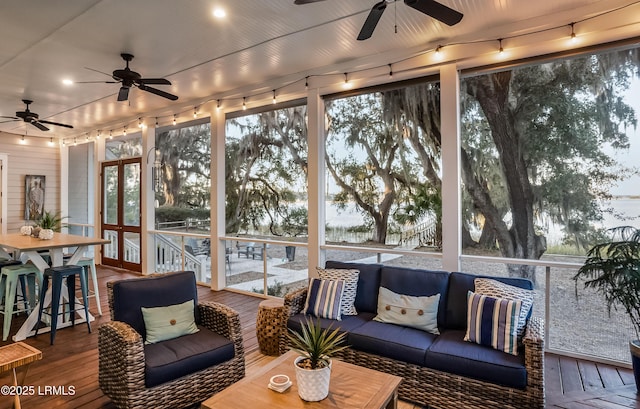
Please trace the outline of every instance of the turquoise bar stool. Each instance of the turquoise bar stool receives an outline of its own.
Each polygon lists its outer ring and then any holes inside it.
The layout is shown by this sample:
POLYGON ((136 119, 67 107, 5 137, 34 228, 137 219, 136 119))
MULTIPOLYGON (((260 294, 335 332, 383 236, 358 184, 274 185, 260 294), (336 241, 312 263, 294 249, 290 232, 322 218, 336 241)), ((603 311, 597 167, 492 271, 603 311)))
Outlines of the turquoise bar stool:
MULTIPOLYGON (((65 280, 67 284, 69 312, 71 319, 72 325, 75 325, 75 314, 76 310, 75 301, 75 277, 79 276, 80 280, 84 312, 89 333, 91 333, 91 328, 89 320, 86 279, 83 267, 76 265, 65 265, 61 266, 48 268, 45 271, 40 293, 40 300, 38 316, 38 321, 36 325, 35 336, 39 335, 38 334, 44 308, 44 302, 50 278, 51 282, 52 294, 50 307, 51 327, 50 345, 54 344, 57 327, 60 303, 60 299, 63 280, 65 280)), ((64 314, 64 311, 60 313, 64 314)))
POLYGON ((97 273, 95 261, 94 257, 83 257, 75 264, 83 267, 85 273, 85 277, 87 281, 87 286, 89 282, 90 277, 93 289, 88 289, 88 298, 94 298, 99 316, 102 316, 101 304, 100 303, 99 287, 97 277, 97 273))
POLYGON ((7 340, 10 331, 12 318, 13 315, 24 311, 30 312, 36 305, 37 298, 36 293, 36 284, 39 288, 42 283, 43 274, 37 267, 31 263, 22 264, 18 264, 3 266, 0 273, 0 289, 4 289, 3 294, 4 302, 3 341, 7 340), (25 309, 19 309, 16 303, 16 296, 17 288, 19 281, 21 285, 22 294, 25 304, 25 309))

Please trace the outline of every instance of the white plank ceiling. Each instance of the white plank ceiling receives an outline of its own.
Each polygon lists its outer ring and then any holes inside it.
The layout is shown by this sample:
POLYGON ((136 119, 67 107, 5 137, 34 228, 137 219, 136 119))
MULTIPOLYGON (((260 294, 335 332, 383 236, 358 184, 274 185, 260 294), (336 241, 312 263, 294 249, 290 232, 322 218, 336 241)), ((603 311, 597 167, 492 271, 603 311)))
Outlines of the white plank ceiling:
POLYGON ((287 78, 342 71, 387 61, 390 55, 398 56, 441 43, 491 38, 503 26, 511 33, 566 24, 569 13, 576 13, 575 19, 585 18, 596 11, 604 11, 633 2, 613 0, 441 0, 444 4, 465 14, 460 24, 449 27, 409 7, 402 2, 390 2, 371 39, 357 42, 356 37, 375 0, 328 0, 306 5, 294 5, 292 0, 0 0, 0 115, 9 116, 24 109, 21 99, 33 99, 31 109, 43 119, 74 125, 74 129, 51 127, 51 132, 43 132, 22 122, 0 123, 0 131, 48 137, 76 136, 125 119, 153 113, 169 112, 212 97, 230 95, 236 90, 276 86, 287 78), (85 81, 108 81, 111 77, 86 68, 108 73, 124 67, 121 52, 135 55, 130 67, 145 77, 164 77, 171 81, 173 85, 155 87, 180 96, 175 102, 132 88, 128 102, 116 102, 119 84, 98 83, 63 85, 62 80, 85 81), (228 15, 223 19, 215 19, 211 13, 215 7, 223 7, 228 15))

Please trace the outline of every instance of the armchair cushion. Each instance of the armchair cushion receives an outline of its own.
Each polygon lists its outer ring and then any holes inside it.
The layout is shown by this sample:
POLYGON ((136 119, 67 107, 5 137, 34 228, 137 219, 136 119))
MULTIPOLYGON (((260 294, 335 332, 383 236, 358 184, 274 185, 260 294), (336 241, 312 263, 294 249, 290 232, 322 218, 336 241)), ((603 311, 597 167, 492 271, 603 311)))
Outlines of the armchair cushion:
MULTIPOLYGON (((128 324, 146 340, 146 330, 141 307, 159 307, 180 304, 193 299, 194 305, 198 304, 197 290, 194 272, 187 271, 154 277, 145 277, 118 281, 113 284, 113 295, 112 320, 121 321, 128 324)), ((195 312, 195 322, 200 323, 197 308, 195 312)))
POLYGON ((235 353, 234 346, 232 341, 199 325, 199 331, 195 333, 168 340, 150 344, 144 346, 145 362, 145 387, 152 387, 204 369, 232 359, 235 353))
POLYGON ((169 306, 148 308, 141 307, 147 335, 145 343, 150 344, 179 337, 185 335, 192 334, 199 331, 195 323, 194 306, 193 299, 183 303, 169 306))
POLYGON ((430 368, 504 386, 523 389, 527 386, 527 370, 525 366, 524 354, 513 355, 470 342, 464 341, 465 331, 447 330, 437 337, 426 353, 425 365, 430 368))

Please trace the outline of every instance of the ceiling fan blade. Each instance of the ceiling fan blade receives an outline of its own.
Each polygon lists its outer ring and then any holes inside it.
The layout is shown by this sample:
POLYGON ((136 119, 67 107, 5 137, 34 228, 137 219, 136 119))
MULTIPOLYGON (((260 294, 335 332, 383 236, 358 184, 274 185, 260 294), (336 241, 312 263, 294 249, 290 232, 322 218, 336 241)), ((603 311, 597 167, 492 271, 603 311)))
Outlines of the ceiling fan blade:
POLYGON ((158 89, 146 86, 142 83, 139 87, 141 90, 149 92, 154 94, 171 100, 174 101, 178 99, 178 96, 169 93, 158 89))
POLYGON ((97 83, 106 83, 110 84, 115 83, 119 83, 119 81, 74 81, 73 84, 80 84, 97 83))
POLYGON ((49 131, 49 128, 42 124, 38 121, 34 120, 35 121, 31 121, 30 124, 36 127, 42 131, 49 131))
POLYGON ((323 0, 295 0, 294 3, 294 4, 299 5, 308 4, 317 2, 321 1, 325 1, 323 0))
POLYGON ((109 77, 112 77, 112 74, 110 74, 100 71, 99 70, 88 67, 84 67, 85 69, 99 73, 105 75, 109 77))
POLYGON ((117 101, 126 101, 128 98, 130 87, 128 87, 122 86, 119 91, 117 101))
MULTIPOLYGON (((20 118, 12 116, 0 116, 0 118, 4 118, 16 120, 19 120, 20 118)), ((4 121, 7 122, 11 122, 9 121, 4 121)))
POLYGON ((363 26, 357 38, 360 41, 365 40, 371 37, 383 13, 386 8, 386 1, 382 0, 374 5, 371 10, 367 17, 363 26))
POLYGON ((460 22, 463 17, 463 14, 444 5, 434 0, 404 0, 405 4, 446 24, 452 26, 460 22))
POLYGON ((39 120, 38 122, 45 124, 48 124, 56 126, 64 127, 68 128, 73 129, 73 126, 65 124, 55 122, 44 120, 39 120))
POLYGON ((139 84, 147 84, 166 85, 172 85, 170 81, 166 79, 162 78, 141 78, 139 79, 134 81, 139 84))

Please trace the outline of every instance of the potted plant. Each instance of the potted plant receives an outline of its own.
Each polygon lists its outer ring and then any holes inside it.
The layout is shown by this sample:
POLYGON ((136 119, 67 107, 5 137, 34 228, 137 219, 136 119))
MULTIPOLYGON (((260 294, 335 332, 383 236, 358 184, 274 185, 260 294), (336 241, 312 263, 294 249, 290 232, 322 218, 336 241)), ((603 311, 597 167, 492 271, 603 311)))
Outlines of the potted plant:
POLYGON ((54 231, 59 232, 61 228, 61 223, 64 218, 60 216, 60 213, 55 213, 47 211, 44 211, 41 217, 37 220, 33 235, 40 238, 45 239, 49 239, 53 238, 54 231))
POLYGON ((294 362, 299 396, 306 401, 320 401, 328 396, 330 379, 331 365, 330 357, 349 346, 344 345, 345 333, 340 333, 338 328, 331 330, 331 325, 326 329, 322 328, 319 318, 315 323, 307 319, 300 332, 290 331, 288 335, 292 349, 300 354, 294 362))
POLYGON ((585 288, 593 288, 604 296, 609 310, 622 307, 629 317, 634 327, 636 339, 630 341, 630 347, 636 386, 640 391, 640 230, 629 226, 625 226, 611 229, 612 237, 611 241, 599 244, 589 250, 586 261, 574 277, 577 286, 578 280, 585 279, 585 288))

